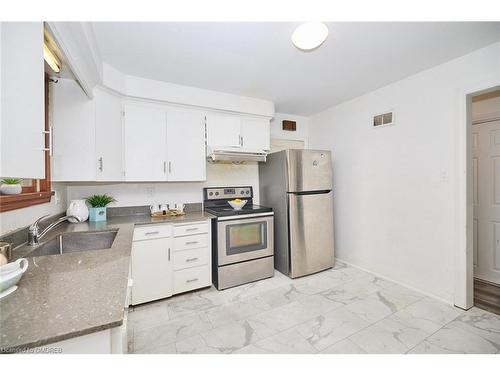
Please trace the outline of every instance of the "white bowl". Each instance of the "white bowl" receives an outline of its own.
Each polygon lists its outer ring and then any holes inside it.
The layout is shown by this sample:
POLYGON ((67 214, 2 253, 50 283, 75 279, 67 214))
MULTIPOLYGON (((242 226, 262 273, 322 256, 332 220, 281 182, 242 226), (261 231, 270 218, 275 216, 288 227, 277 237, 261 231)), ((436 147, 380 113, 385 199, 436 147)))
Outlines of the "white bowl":
POLYGON ((12 262, 0 267, 0 293, 16 285, 17 284, 28 267, 28 260, 24 258, 20 258, 14 262, 12 262))
POLYGON ((244 207, 247 202, 247 200, 243 200, 239 203, 235 203, 231 201, 228 201, 228 202, 234 210, 240 210, 244 207))

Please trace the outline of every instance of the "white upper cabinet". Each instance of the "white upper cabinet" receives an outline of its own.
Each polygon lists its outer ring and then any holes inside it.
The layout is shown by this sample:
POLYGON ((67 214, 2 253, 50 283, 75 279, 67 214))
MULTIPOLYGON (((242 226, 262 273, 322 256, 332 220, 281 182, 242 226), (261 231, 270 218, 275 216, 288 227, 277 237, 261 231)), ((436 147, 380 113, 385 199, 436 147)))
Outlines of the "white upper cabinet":
POLYGON ((241 117, 241 145, 242 149, 253 150, 261 150, 270 151, 270 123, 269 119, 259 118, 241 117))
POLYGON ((51 96, 49 101, 51 105, 50 121, 53 127, 53 138, 52 175, 52 181, 96 181, 95 136, 95 113, 94 102, 88 97, 75 80, 67 79, 58 79, 58 83, 52 83, 50 87, 51 96))
POLYGON ((166 112, 163 108, 152 105, 127 103, 124 107, 124 147, 125 177, 126 181, 165 181, 167 176, 166 143, 166 112))
POLYGON ((57 181, 123 181, 122 111, 121 98, 99 88, 94 89, 94 99, 91 101, 76 81, 69 79, 59 79, 57 83, 51 84, 51 111, 50 116, 53 132, 52 180, 57 181))
POLYGON ((121 97, 99 88, 94 89, 95 113, 95 146, 96 150, 95 154, 96 176, 96 180, 101 181, 121 181, 123 178, 123 149, 122 145, 123 141, 122 136, 122 108, 121 97))
POLYGON ((206 114, 207 145, 211 147, 239 148, 241 147, 240 128, 240 117, 220 114, 206 114))
POLYGON ((44 70, 43 47, 43 22, 2 22, 0 26, 1 46, 0 44, 1 68, 0 88, 1 136, 0 176, 5 177, 34 178, 44 178, 45 173, 44 164, 45 157, 44 116, 44 70))
POLYGON ((167 147, 166 145, 168 163, 167 167, 168 171, 167 176, 167 181, 201 181, 206 179, 205 139, 204 116, 203 112, 177 109, 169 109, 167 113, 167 147))
POLYGON ((215 114, 206 114, 207 145, 211 150, 219 148, 222 149, 236 149, 240 151, 266 151, 270 150, 270 121, 266 118, 251 117, 231 115, 215 114))

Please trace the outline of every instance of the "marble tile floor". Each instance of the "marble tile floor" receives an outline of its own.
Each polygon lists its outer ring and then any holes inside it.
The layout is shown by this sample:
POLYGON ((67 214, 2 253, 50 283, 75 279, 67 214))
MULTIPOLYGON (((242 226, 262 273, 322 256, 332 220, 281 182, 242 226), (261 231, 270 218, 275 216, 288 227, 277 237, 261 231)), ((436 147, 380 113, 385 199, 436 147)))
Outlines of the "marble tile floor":
POLYGON ((218 354, 222 353, 247 354, 255 353, 298 354, 323 353, 327 354, 376 353, 500 353, 500 316, 474 307, 468 311, 464 311, 358 269, 338 262, 334 269, 298 279, 292 280, 276 271, 275 277, 219 292, 214 287, 135 307, 129 313, 128 337, 130 353, 162 353, 166 354, 183 353, 218 354))

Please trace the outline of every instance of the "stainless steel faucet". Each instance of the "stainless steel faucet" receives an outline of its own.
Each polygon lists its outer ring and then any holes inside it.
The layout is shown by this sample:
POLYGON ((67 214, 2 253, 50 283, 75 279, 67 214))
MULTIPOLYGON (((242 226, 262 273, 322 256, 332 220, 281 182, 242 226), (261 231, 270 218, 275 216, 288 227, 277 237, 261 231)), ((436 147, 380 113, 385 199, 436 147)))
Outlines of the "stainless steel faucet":
POLYGON ((39 228, 38 223, 43 219, 50 215, 44 215, 36 220, 33 224, 31 224, 28 230, 28 243, 31 247, 39 244, 39 240, 46 234, 55 227, 69 219, 76 219, 78 223, 82 220, 79 217, 72 215, 65 216, 52 223, 39 234, 39 228))

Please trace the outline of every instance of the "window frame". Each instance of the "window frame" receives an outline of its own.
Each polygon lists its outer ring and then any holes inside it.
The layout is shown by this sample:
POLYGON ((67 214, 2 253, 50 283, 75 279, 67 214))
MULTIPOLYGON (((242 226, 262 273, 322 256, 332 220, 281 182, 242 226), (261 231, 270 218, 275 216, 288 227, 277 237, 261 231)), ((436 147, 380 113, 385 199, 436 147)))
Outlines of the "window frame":
MULTIPOLYGON (((47 149, 44 156, 45 164, 45 179, 35 180, 33 178, 31 186, 23 186, 22 194, 10 195, 0 195, 0 212, 4 212, 32 206, 50 202, 51 198, 54 194, 51 188, 50 159, 50 153, 47 149)), ((44 124, 45 134, 45 148, 49 147, 50 140, 49 127, 49 76, 45 73, 44 86, 44 96, 45 118, 44 124)))

